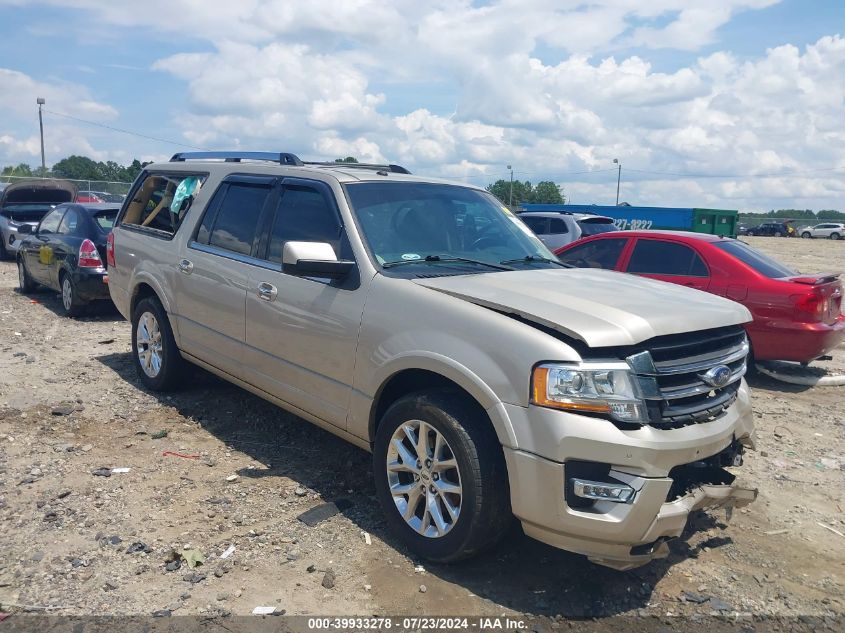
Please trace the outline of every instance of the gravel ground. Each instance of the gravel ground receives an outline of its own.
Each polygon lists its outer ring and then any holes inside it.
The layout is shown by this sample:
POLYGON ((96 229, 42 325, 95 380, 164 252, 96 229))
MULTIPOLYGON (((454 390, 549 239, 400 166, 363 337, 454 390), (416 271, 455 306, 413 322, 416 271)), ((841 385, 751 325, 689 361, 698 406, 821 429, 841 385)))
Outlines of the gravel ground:
MULTIPOLYGON (((630 572, 615 572, 528 539, 518 529, 496 550, 459 566, 420 566, 387 531, 373 493, 369 455, 241 390, 197 370, 181 392, 166 396, 144 392, 136 379, 129 355, 129 326, 110 308, 78 321, 61 318, 58 297, 50 291, 27 297, 17 294, 15 265, 0 261, 0 604, 3 611, 40 610, 58 614, 149 614, 162 609, 174 614, 248 614, 258 605, 293 614, 523 614, 554 617, 734 613, 835 616, 845 612, 845 486, 845 387, 799 388, 759 377, 750 380, 760 444, 741 470, 744 482, 761 489, 758 501, 727 520, 724 513, 696 514, 683 538, 672 543, 670 558, 630 572), (323 502, 335 502, 341 512, 311 528, 296 517, 323 502), (201 553, 204 564, 167 571, 174 552, 201 553), (99 468, 129 468, 106 477, 91 474, 99 468)), ((843 242, 748 238, 751 243, 805 272, 827 271, 845 262, 843 242)), ((839 348, 826 366, 845 371, 845 349, 839 348)))

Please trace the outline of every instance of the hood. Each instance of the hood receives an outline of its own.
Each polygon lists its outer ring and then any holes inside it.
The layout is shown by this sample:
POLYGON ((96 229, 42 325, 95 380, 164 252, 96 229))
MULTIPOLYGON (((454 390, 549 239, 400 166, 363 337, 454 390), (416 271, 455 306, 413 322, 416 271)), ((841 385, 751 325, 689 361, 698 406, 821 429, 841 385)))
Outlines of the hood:
POLYGON ((11 184, 3 190, 0 199, 2 205, 21 204, 48 204, 52 205, 74 201, 77 193, 77 188, 72 182, 61 180, 32 180, 18 182, 11 184))
POLYGON ((466 275, 414 280, 419 285, 502 312, 514 314, 581 340, 591 347, 601 347, 633 345, 657 336, 690 332, 743 323, 752 320, 749 311, 741 304, 700 291, 673 284, 600 269, 542 269, 538 270, 466 275))

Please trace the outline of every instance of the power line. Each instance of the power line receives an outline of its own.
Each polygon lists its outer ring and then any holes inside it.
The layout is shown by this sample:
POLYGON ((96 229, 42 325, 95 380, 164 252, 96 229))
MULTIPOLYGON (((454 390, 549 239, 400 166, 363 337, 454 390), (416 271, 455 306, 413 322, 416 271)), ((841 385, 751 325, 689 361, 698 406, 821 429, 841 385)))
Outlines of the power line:
POLYGON ((199 147, 170 140, 146 135, 96 122, 65 114, 45 109, 44 112, 57 116, 73 120, 113 131, 146 139, 182 147, 204 151, 211 151, 207 148, 199 147))
POLYGON ((660 171, 644 170, 626 167, 624 171, 655 175, 660 175, 684 178, 705 179, 703 178, 724 179, 742 179, 765 178, 774 178, 794 176, 799 176, 811 174, 836 171, 845 169, 845 167, 834 167, 809 170, 786 172, 763 174, 716 174, 664 172, 660 171))

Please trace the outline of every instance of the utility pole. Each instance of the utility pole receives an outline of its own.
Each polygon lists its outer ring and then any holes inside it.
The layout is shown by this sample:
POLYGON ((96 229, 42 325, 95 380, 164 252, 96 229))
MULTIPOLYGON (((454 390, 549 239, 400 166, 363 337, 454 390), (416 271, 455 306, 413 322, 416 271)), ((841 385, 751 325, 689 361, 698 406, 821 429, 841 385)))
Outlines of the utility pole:
POLYGON ((513 207, 513 169, 511 165, 507 165, 507 169, 510 170, 510 186, 509 203, 509 207, 513 207))
POLYGON ((37 99, 39 119, 40 134, 41 150, 42 176, 46 175, 46 168, 44 144, 43 118, 42 113, 42 107, 46 102, 45 98, 39 97, 37 99))
POLYGON ((612 162, 618 165, 617 190, 616 193, 616 206, 620 205, 619 204, 619 198, 621 178, 621 164, 617 158, 614 158, 612 162))

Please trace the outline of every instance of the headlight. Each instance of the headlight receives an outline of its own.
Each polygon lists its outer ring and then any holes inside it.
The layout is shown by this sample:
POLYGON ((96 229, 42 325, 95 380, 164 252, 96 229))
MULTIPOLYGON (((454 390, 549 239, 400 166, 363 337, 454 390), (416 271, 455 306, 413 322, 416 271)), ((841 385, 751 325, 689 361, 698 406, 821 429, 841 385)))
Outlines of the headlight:
POLYGON ((626 365, 618 364, 604 366, 592 364, 559 365, 547 364, 538 366, 534 369, 532 379, 532 403, 539 406, 575 411, 606 414, 619 421, 645 423, 649 421, 647 409, 639 395, 631 374, 626 365))

